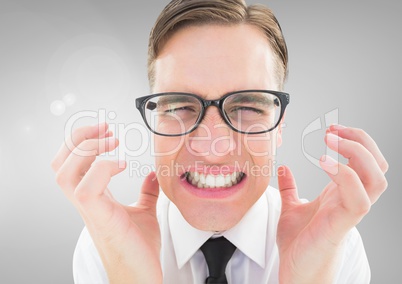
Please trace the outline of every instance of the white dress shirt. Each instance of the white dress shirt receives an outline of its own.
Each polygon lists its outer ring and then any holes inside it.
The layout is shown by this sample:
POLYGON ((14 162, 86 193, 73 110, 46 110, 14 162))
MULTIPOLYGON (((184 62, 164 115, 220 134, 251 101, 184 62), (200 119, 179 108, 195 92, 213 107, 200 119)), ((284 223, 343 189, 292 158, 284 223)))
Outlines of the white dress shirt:
MULTIPOLYGON (((223 236, 233 243, 237 248, 227 266, 226 273, 229 284, 240 284, 279 283, 278 279, 279 257, 276 241, 276 230, 281 208, 281 202, 278 190, 270 186, 236 226, 217 235, 211 232, 197 230, 187 223, 175 205, 161 192, 158 202, 158 220, 160 225, 162 246, 161 255, 161 262, 165 284, 203 284, 208 274, 207 265, 204 256, 199 249, 202 244, 211 237, 223 236)), ((354 228, 349 234, 345 243, 342 259, 335 283, 344 284, 364 284, 370 282, 370 269, 360 235, 354 228)), ((78 241, 74 255, 73 268, 75 284, 92 284, 109 283, 100 258, 87 230, 85 227, 78 241)))

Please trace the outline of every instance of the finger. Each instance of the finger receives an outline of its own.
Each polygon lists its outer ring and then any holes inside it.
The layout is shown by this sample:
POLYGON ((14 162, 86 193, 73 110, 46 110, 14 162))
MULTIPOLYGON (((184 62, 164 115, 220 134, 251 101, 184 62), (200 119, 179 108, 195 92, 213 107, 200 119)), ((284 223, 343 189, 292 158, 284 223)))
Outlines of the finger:
POLYGON ((113 176, 121 172, 125 169, 126 165, 123 161, 111 161, 103 160, 93 163, 93 164, 87 173, 79 184, 74 192, 74 198, 81 211, 83 211, 86 217, 95 222, 104 220, 110 215, 111 205, 109 193, 106 194, 108 184, 113 176))
POLYGON ((342 126, 343 125, 330 125, 329 131, 345 139, 351 140, 359 143, 363 145, 374 157, 382 171, 386 173, 389 167, 388 163, 375 142, 366 132, 360 129, 342 126))
POLYGON ((387 187, 387 182, 382 170, 371 152, 361 144, 352 140, 344 139, 331 133, 328 133, 325 140, 329 148, 337 152, 349 160, 348 165, 356 172, 364 186, 371 201, 373 204, 377 200, 387 187))
POLYGON ((143 183, 137 204, 138 207, 143 207, 151 209, 155 214, 156 212, 156 205, 159 194, 159 185, 155 172, 151 172, 146 178, 143 183))
POLYGON ((53 160, 51 164, 52 169, 56 172, 58 171, 70 154, 75 148, 85 140, 90 139, 110 137, 114 134, 112 132, 108 132, 108 123, 102 123, 94 126, 87 126, 79 128, 73 131, 73 133, 65 139, 58 152, 53 160))
POLYGON ((328 156, 323 156, 320 160, 320 164, 322 168, 332 180, 330 188, 328 187, 325 197, 325 201, 322 205, 324 214, 327 216, 327 220, 324 224, 320 224, 325 232, 325 225, 329 226, 330 232, 327 231, 327 236, 331 243, 336 244, 343 240, 348 231, 359 223, 368 212, 371 206, 371 202, 356 172, 348 166, 340 163, 328 156))
POLYGON ((98 155, 113 150, 118 146, 119 142, 116 138, 105 138, 103 139, 91 139, 83 141, 78 147, 74 149, 57 173, 56 180, 68 198, 72 199, 73 192, 93 163, 98 155), (81 155, 83 151, 85 151, 85 155, 81 155))
POLYGON ((331 190, 338 190, 335 194, 339 194, 340 199, 337 208, 344 215, 348 215, 348 216, 344 216, 344 222, 347 222, 349 216, 351 222, 349 225, 353 226, 358 223, 363 216, 368 212, 371 206, 371 202, 367 193, 358 175, 353 169, 346 165, 339 163, 329 156, 324 155, 320 160, 320 166, 328 175, 337 186, 331 190))
POLYGON ((282 208, 285 208, 287 205, 297 203, 299 202, 299 200, 296 183, 292 173, 290 169, 286 166, 280 166, 277 171, 278 175, 278 185, 282 202, 282 208))

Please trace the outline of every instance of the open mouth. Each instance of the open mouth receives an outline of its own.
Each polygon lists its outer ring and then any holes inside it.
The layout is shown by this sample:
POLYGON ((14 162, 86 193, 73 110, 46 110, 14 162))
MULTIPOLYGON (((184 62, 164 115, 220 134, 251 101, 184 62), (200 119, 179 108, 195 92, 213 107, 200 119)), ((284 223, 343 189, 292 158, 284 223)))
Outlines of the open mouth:
POLYGON ((245 176, 244 172, 235 172, 228 174, 219 174, 217 175, 200 173, 196 172, 185 172, 184 176, 187 182, 198 188, 216 188, 231 187, 241 182, 241 181, 245 176))

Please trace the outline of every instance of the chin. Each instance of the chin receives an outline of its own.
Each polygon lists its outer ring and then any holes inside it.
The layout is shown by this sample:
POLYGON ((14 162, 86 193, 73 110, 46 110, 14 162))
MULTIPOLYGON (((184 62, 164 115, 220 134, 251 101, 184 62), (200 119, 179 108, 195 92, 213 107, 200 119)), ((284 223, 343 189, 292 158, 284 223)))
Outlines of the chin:
POLYGON ((214 205, 212 204, 201 210, 194 210, 195 208, 187 211, 185 207, 182 211, 179 207, 179 209, 185 219, 190 225, 199 230, 206 231, 225 231, 230 229, 236 225, 242 218, 246 212, 239 211, 239 209, 232 210, 228 210, 220 205, 216 204, 214 205))

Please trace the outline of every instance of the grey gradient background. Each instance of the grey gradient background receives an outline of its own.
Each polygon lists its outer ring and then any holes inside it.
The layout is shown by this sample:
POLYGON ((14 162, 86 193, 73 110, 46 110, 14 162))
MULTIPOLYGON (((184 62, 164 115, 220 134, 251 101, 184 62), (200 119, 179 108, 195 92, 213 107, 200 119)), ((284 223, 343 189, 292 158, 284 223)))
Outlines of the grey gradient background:
MULTIPOLYGON (((72 283, 72 254, 83 224, 78 214, 56 185, 49 163, 64 139, 64 127, 70 116, 80 111, 104 109, 117 115, 111 122, 115 124, 142 123, 139 115, 134 107, 134 97, 148 94, 146 74, 146 58, 148 33, 156 17, 168 1, 116 1, 74 0, 66 1, 44 0, 0 0, 0 192, 0 283, 72 283), (60 116, 54 116, 50 110, 51 103, 73 93, 77 101, 60 116)), ((303 131, 318 118, 325 126, 325 114, 337 109, 339 123, 362 128, 374 137, 390 164, 388 190, 358 227, 362 235, 372 268, 372 283, 396 283, 400 281, 401 253, 401 185, 400 122, 402 47, 402 2, 398 1, 259 1, 273 8, 282 26, 290 53, 290 75, 285 90, 291 94, 291 103, 287 113, 283 144, 278 153, 278 164, 287 163, 294 172, 301 196, 313 200, 328 181, 328 177, 308 160, 302 149, 303 131)), ((135 202, 143 178, 125 171, 111 182, 110 186, 117 199, 124 203, 135 202)), ((305 152, 318 159, 325 151, 323 128, 304 136, 305 152)), ((142 156, 126 158, 146 168, 153 164, 151 155, 148 149, 142 156)), ((134 130, 125 137, 130 149, 137 149, 142 144, 134 130)), ((82 119, 76 125, 95 124, 97 119, 82 119)))

